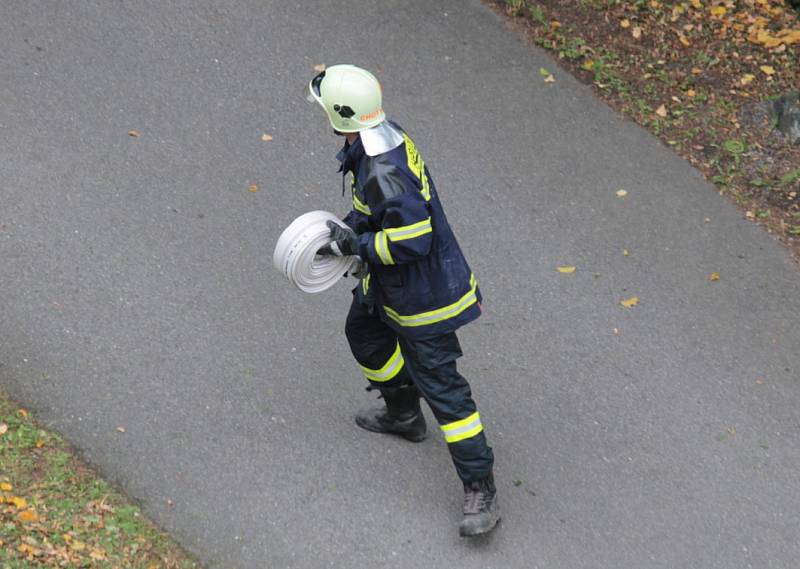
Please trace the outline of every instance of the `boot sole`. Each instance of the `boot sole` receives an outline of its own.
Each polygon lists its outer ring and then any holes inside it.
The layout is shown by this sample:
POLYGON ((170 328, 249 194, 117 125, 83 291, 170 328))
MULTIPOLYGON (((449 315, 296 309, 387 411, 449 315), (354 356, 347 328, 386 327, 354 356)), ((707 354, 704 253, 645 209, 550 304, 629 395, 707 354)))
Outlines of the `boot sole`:
POLYGON ((354 422, 361 428, 370 432, 385 434, 389 434, 401 437, 411 442, 422 442, 427 437, 426 433, 420 434, 408 434, 395 431, 382 430, 374 428, 360 421, 358 417, 357 417, 354 422))

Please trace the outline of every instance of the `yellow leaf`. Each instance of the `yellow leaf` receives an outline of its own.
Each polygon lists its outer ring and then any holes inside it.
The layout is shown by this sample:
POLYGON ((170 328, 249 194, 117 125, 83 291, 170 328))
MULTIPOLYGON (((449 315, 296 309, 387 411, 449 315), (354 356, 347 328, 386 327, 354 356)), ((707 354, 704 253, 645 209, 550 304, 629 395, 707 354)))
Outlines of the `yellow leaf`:
POLYGON ((702 4, 700 0, 691 0, 691 2, 692 6, 696 9, 700 9, 702 8, 702 4))
POLYGON ((40 439, 35 442, 35 447, 38 448, 42 448, 45 444, 45 442, 44 441, 40 439))
POLYGON ((320 72, 325 71, 326 67, 326 66, 323 62, 322 64, 318 64, 314 65, 314 70, 320 72))
POLYGON ((553 29, 557 29, 561 27, 561 23, 559 21, 555 20, 554 20, 552 21, 551 21, 550 25, 553 29))
POLYGON ((629 20, 627 19, 623 19, 620 23, 621 27, 624 28, 629 28, 631 24, 629 20))
POLYGON ((668 112, 664 104, 662 104, 655 112, 655 114, 663 118, 667 117, 668 112))
POLYGON ((560 266, 562 267, 557 267, 558 272, 568 274, 574 273, 576 271, 576 267, 574 266, 560 266))
POLYGON ((624 300, 620 301, 620 303, 623 307, 628 308, 632 307, 637 305, 639 301, 639 297, 631 297, 631 298, 624 300))
POLYGON ((78 540, 75 540, 70 543, 70 547, 74 550, 77 551, 81 551, 85 550, 86 546, 86 544, 85 543, 78 540))
POLYGON ((641 27, 637 26, 632 29, 631 33, 634 38, 637 39, 641 38, 642 34, 642 30, 641 27))
POLYGON ((708 279, 711 281, 716 281, 720 280, 720 276, 718 272, 712 272, 708 279))
POLYGON ((688 89, 686 93, 688 97, 693 98, 696 96, 696 91, 692 89, 688 89))
POLYGON ((729 427, 726 429, 729 434, 734 435, 736 434, 736 430, 735 427, 729 427))
POLYGON ((585 70, 590 71, 593 69, 594 65, 594 60, 590 59, 586 59, 582 64, 581 67, 585 70))
POLYGON ((691 73, 694 75, 700 75, 702 72, 703 71, 699 68, 695 67, 691 69, 691 73))
POLYGON ((25 498, 15 496, 11 498, 10 497, 9 503, 12 503, 16 508, 20 510, 26 508, 27 506, 27 502, 25 498))
POLYGON ((619 197, 624 197, 626 196, 628 192, 626 190, 622 189, 621 189, 617 191, 616 192, 616 196, 619 197))
POLYGON ((30 522, 34 522, 38 520, 38 516, 35 511, 31 510, 24 510, 17 515, 18 519, 23 522, 26 523, 30 522))
POLYGON ((623 249, 623 256, 629 256, 630 253, 629 252, 627 249, 623 249))
POLYGON ((24 419, 27 419, 29 414, 27 410, 23 408, 22 408, 18 410, 18 414, 24 419))
POLYGON ((4 435, 8 430, 8 425, 4 423, 0 423, 0 436, 4 435))
POLYGON ((33 556, 40 554, 41 552, 40 550, 29 545, 24 543, 18 545, 17 550, 24 555, 33 556))
POLYGON ((13 486, 9 483, 5 482, 1 483, 0 484, 0 490, 7 492, 9 492, 13 490, 13 486))
POLYGON ((679 34, 679 39, 680 43, 687 47, 691 45, 691 42, 689 41, 687 37, 682 34, 679 34))
POLYGON ((764 65, 760 67, 760 70, 764 73, 769 76, 775 74, 775 70, 773 67, 764 65))
POLYGON ((740 82, 740 84, 744 86, 750 83, 755 79, 755 75, 751 74, 745 74, 741 77, 740 82))
POLYGON ((90 558, 94 560, 104 560, 106 557, 106 553, 104 550, 98 549, 93 549, 90 554, 90 558))
POLYGON ((710 9, 710 11, 711 15, 719 17, 723 16, 727 11, 727 9, 723 6, 716 6, 710 9))
POLYGON ((273 139, 274 138, 270 135, 265 133, 261 136, 262 141, 272 141, 273 139))
POLYGON ((249 190, 251 193, 255 193, 258 192, 258 188, 259 189, 257 185, 251 185, 249 186, 249 190))

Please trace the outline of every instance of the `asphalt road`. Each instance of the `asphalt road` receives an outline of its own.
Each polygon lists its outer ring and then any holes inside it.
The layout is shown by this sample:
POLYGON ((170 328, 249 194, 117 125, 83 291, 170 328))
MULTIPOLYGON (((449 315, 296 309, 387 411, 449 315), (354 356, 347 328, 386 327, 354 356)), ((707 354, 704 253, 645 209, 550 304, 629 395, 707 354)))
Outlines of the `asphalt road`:
POLYGON ((65 435, 210 568, 416 567, 499 568, 796 568, 800 519, 800 271, 780 245, 713 190, 696 171, 645 131, 617 116, 541 52, 528 46, 477 0, 159 2, 6 0, 0 4, 0 384, 65 435), (485 316, 460 334, 466 354, 460 368, 471 381, 496 453, 503 524, 490 538, 467 542, 456 536, 462 493, 439 434, 418 445, 362 432, 351 421, 356 408, 372 400, 349 355, 342 331, 351 282, 314 297, 295 291, 271 266, 272 248, 281 230, 296 216, 313 208, 345 213, 334 157, 339 145, 318 108, 306 104, 301 92, 316 63, 352 62, 376 71, 383 83, 387 111, 412 133, 437 182, 446 210, 485 294, 485 316), (544 83, 538 68, 553 70, 556 82, 544 83), (627 310, 617 303, 634 295, 641 303, 627 310), (572 275, 555 271, 564 264, 578 267, 572 275))

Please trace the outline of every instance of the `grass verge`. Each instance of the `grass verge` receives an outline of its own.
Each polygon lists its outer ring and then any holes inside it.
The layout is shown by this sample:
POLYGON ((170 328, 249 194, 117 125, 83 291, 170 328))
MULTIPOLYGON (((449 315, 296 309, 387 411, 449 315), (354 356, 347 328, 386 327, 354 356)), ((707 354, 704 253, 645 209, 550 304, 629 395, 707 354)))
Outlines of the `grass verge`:
POLYGON ((671 2, 656 0, 484 0, 519 26, 532 42, 552 52, 575 77, 594 86, 596 93, 615 109, 645 127, 698 168, 724 194, 732 198, 742 209, 746 219, 764 224, 769 232, 781 238, 800 259, 800 145, 793 145, 776 132, 771 103, 782 94, 800 88, 800 23, 797 8, 782 0, 692 0, 671 2))
POLYGON ((0 566, 4 569, 19 569, 33 567, 82 567, 101 568, 184 569, 200 567, 197 563, 173 541, 144 517, 137 507, 76 458, 68 444, 58 434, 40 428, 26 410, 13 403, 0 391, 0 566))

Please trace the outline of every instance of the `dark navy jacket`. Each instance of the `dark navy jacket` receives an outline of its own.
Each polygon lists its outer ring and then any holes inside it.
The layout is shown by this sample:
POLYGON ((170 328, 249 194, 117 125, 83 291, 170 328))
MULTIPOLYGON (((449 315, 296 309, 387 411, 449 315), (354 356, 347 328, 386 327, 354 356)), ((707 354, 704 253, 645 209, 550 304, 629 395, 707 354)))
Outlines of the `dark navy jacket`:
POLYGON ((343 175, 352 171, 352 210, 344 220, 359 236, 359 255, 369 263, 370 273, 357 288, 356 293, 362 301, 376 304, 382 319, 400 335, 414 339, 431 337, 453 331, 478 317, 481 312, 481 292, 448 223, 429 172, 411 139, 396 124, 390 123, 403 133, 404 143, 388 152, 372 157, 366 155, 360 139, 344 147, 337 157, 342 163, 343 175))

